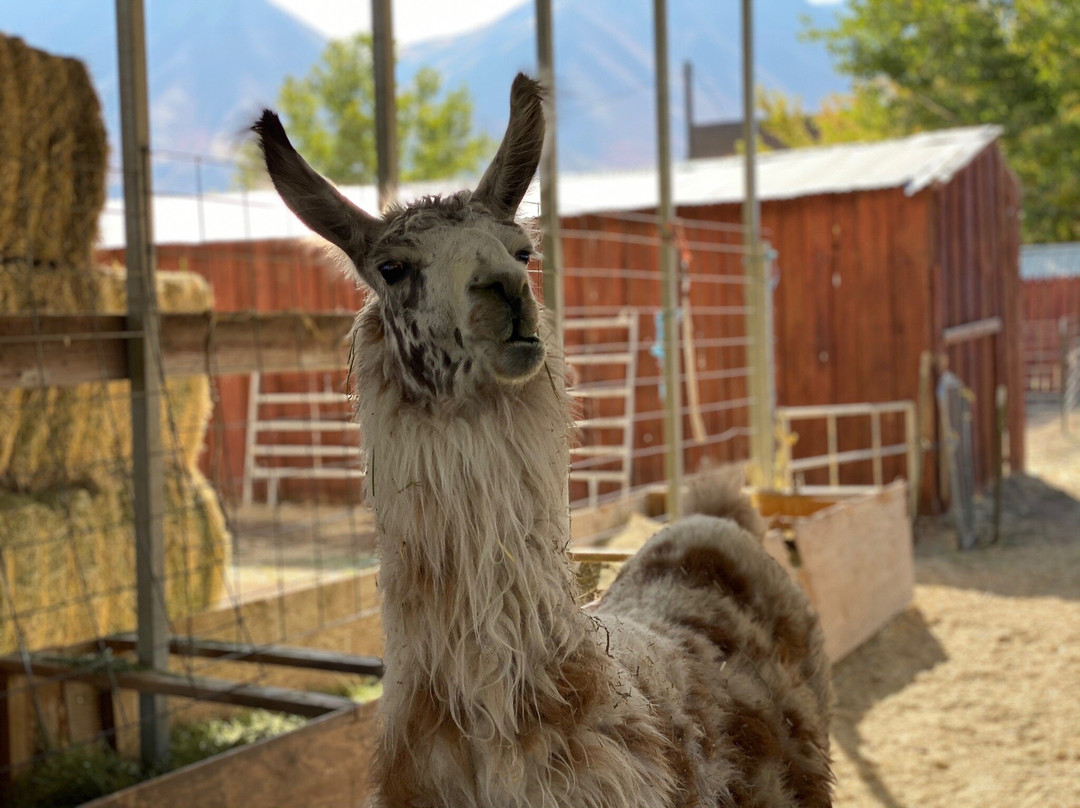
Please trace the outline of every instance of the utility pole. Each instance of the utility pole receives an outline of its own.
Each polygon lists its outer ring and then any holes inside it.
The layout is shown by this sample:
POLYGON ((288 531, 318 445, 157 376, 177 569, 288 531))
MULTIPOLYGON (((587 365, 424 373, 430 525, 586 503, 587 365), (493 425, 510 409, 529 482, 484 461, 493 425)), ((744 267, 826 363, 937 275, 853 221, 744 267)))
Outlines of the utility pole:
POLYGON ((395 68, 392 12, 392 0, 372 0, 372 14, 376 136, 378 201, 380 212, 396 200, 398 181, 398 158, 396 116, 395 68))
MULTIPOLYGON (((143 0, 116 0, 125 219, 128 309, 127 328, 134 335, 127 344, 132 436, 133 513, 136 548, 137 655, 140 666, 160 673, 168 669, 169 627, 164 595, 165 569, 163 514, 165 509, 161 425, 162 384, 159 311, 157 305, 151 207, 150 145, 145 40, 145 18, 143 0)), ((165 697, 139 693, 140 742, 142 762, 149 767, 160 767, 169 758, 169 729, 165 697)))
POLYGON ((670 115, 666 0, 654 0, 657 141, 658 147, 661 300, 663 321, 665 413, 663 434, 666 448, 665 461, 665 474, 667 481, 667 512, 674 519, 681 514, 681 493, 683 472, 680 361, 678 316, 679 294, 674 242, 670 129, 670 115))

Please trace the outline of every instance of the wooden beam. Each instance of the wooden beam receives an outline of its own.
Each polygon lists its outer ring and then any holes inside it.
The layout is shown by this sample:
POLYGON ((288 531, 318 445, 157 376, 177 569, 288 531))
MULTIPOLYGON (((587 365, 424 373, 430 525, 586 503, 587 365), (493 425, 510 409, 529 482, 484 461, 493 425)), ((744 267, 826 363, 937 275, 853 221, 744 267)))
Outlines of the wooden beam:
POLYGON ((99 666, 79 666, 54 662, 34 661, 27 663, 19 656, 0 656, 0 672, 22 674, 29 673, 36 677, 64 680, 82 681, 104 689, 120 688, 134 690, 144 694, 180 697, 290 713, 310 718, 353 707, 354 703, 348 698, 319 693, 260 686, 208 678, 168 674, 139 670, 106 670, 99 666))
MULTIPOLYGON (((384 671, 382 661, 378 658, 349 655, 315 649, 270 645, 249 645, 175 636, 169 642, 169 650, 171 654, 219 659, 226 658, 234 661, 308 668, 341 673, 381 677, 384 671)), ((104 644, 115 651, 129 651, 135 648, 135 637, 131 633, 104 638, 104 644)))
POLYGON ((956 326, 945 328, 942 333, 942 338, 945 346, 952 346, 980 338, 995 335, 1001 332, 1003 327, 1002 318, 995 316, 956 326))
POLYGON ((592 564, 603 563, 622 563, 633 557, 637 551, 633 550, 613 548, 570 548, 568 552, 571 561, 577 563, 588 563, 592 564))
MULTIPOLYGON (((161 344, 163 372, 168 376, 207 374, 214 375, 342 369, 347 363, 346 339, 355 316, 348 313, 205 313, 190 314, 166 313, 161 315, 161 344)), ((128 341, 142 338, 139 331, 128 330, 122 315, 72 315, 26 316, 0 316, 0 389, 50 387, 127 378, 128 367, 125 350, 128 341)))

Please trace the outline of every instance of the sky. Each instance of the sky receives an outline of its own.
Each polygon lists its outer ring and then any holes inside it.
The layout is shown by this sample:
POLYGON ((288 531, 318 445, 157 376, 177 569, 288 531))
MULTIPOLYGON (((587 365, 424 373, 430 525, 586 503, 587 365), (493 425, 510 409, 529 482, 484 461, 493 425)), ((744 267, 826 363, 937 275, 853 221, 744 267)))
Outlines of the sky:
MULTIPOLYGON (((403 0, 393 0, 393 20, 395 41, 406 45, 417 41, 451 35, 477 28, 500 17, 512 9, 533 0, 403 0)), ((288 11, 328 37, 336 38, 371 29, 371 0, 269 0, 275 5, 288 11)), ((834 5, 843 0, 809 0, 813 5, 834 5)))
MULTIPOLYGON (((395 40, 402 45, 422 40, 451 35, 477 28, 502 16, 510 10, 532 0, 459 0, 455 2, 444 0, 393 0, 393 20, 395 40)), ((371 29, 371 0, 269 0, 275 5, 288 11, 328 37, 335 38, 371 29)))

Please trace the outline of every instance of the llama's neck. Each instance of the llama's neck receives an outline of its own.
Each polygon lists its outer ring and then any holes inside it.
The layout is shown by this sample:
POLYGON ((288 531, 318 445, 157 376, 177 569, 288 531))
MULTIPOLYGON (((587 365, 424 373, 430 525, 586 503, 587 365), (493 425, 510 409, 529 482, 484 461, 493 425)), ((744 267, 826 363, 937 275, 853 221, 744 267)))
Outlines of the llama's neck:
POLYGON ((359 407, 369 465, 369 492, 376 515, 380 537, 386 676, 384 698, 388 732, 406 731, 418 721, 452 728, 471 739, 510 741, 545 705, 565 701, 567 666, 578 668, 593 647, 587 636, 591 625, 576 606, 570 566, 565 551, 568 540, 565 494, 570 416, 560 360, 550 359, 547 367, 522 388, 499 391, 451 414, 402 405, 391 383, 362 386, 359 407))

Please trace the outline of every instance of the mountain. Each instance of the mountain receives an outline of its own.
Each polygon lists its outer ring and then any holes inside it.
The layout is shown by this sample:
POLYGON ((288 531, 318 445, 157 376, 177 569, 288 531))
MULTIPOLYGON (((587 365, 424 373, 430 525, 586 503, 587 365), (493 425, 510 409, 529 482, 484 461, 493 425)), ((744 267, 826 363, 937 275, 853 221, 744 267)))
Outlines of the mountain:
MULTIPOLYGON (((317 60, 326 38, 265 0, 147 0, 147 42, 155 191, 183 193, 229 188, 233 168, 227 163, 258 109, 273 102, 286 75, 303 75, 317 60)), ((655 159, 652 22, 652 3, 647 0, 556 0, 554 22, 560 165, 567 170, 622 168, 652 164, 655 159)), ((506 123, 508 87, 517 70, 535 71, 533 3, 527 2, 475 32, 404 47, 399 54, 398 81, 403 86, 425 64, 441 72, 447 87, 467 86, 472 93, 478 127, 499 138, 506 123)), ((740 111, 740 27, 736 0, 669 0, 669 23, 672 87, 672 130, 676 156, 686 153, 681 63, 691 59, 695 72, 695 121, 738 118, 740 111)), ((114 139, 119 129, 114 3, 103 0, 0 0, 0 31, 23 37, 30 45, 86 60, 102 99, 107 126, 114 139)), ((808 110, 817 106, 823 96, 845 88, 822 45, 798 41, 802 15, 817 25, 827 24, 834 11, 800 0, 758 0, 755 24, 759 84, 801 96, 808 110)))
MULTIPOLYGON (((554 0, 555 54, 560 167, 571 170, 641 166, 655 161, 655 114, 652 3, 647 0, 554 0)), ((677 157, 685 154, 686 128, 681 64, 690 60, 694 68, 694 115, 696 123, 741 118, 741 42, 739 4, 733 0, 670 0, 668 16, 673 141, 677 157)), ((406 82, 423 65, 438 69, 448 87, 467 86, 473 94, 478 126, 498 136, 505 124, 508 86, 516 71, 535 71, 535 31, 532 3, 526 3, 485 27, 450 39, 419 44, 403 49, 399 58, 398 81, 406 82)), ((836 9, 810 4, 804 0, 766 0, 755 4, 755 47, 758 85, 800 96, 806 109, 815 110, 826 95, 846 90, 847 81, 835 73, 823 44, 799 41, 803 17, 817 27, 829 25, 836 9)))

